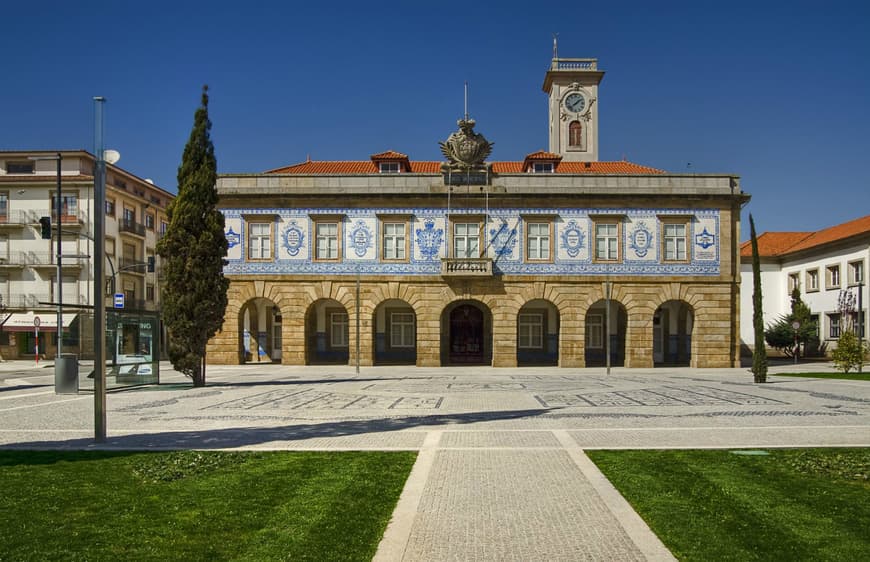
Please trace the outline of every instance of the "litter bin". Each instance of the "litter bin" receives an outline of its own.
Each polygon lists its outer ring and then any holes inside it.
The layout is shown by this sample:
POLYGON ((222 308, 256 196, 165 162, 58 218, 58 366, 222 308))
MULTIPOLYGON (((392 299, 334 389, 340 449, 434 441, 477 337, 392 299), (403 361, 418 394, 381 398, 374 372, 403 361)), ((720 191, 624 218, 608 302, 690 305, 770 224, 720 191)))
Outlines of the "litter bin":
POLYGON ((78 357, 74 354, 64 354, 55 359, 55 393, 58 394, 78 393, 78 357))

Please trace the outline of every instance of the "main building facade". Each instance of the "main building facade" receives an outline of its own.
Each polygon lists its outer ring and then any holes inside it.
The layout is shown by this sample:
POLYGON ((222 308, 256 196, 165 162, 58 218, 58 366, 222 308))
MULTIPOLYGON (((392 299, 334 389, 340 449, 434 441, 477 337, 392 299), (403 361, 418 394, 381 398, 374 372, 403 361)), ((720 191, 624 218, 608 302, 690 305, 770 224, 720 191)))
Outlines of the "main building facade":
POLYGON ((225 273, 231 281, 224 326, 209 344, 208 361, 226 364, 262 361, 301 365, 317 363, 516 366, 523 365, 593 366, 607 363, 632 367, 679 364, 701 367, 730 367, 739 360, 739 214, 747 198, 734 175, 673 174, 627 162, 598 161, 598 87, 603 75, 594 59, 554 59, 543 83, 550 107, 550 146, 519 161, 488 162, 491 146, 467 116, 441 146, 445 161, 416 161, 394 150, 374 154, 366 161, 306 162, 257 174, 222 174, 217 185, 230 248, 225 273))

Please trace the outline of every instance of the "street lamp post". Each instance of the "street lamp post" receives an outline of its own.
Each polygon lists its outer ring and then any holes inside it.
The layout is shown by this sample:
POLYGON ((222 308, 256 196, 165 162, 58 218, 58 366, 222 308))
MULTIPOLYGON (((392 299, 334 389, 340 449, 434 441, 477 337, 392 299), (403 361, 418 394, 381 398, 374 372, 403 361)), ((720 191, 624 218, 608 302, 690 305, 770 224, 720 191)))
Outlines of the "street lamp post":
POLYGON ((61 225, 62 191, 62 154, 59 152, 51 156, 34 156, 29 158, 34 161, 47 160, 56 160, 56 181, 55 208, 55 219, 57 223, 56 256, 56 302, 57 330, 55 364, 55 375, 56 387, 54 391, 58 392, 58 382, 63 375, 62 370, 65 364, 61 361, 62 349, 62 333, 63 327, 62 318, 63 314, 62 307, 62 230, 61 225))
POLYGON ((797 364, 799 350, 798 331, 801 325, 798 320, 794 320, 791 325, 794 331, 794 363, 797 364))

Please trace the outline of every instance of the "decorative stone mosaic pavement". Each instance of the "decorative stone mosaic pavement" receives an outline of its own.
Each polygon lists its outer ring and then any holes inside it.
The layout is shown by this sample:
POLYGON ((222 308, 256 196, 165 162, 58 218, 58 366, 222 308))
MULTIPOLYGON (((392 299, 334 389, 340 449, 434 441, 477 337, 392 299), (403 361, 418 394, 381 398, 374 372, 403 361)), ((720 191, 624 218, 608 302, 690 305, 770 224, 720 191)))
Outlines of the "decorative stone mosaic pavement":
MULTIPOLYGON (((756 385, 747 371, 738 369, 697 372, 689 369, 603 372, 553 369, 418 369, 411 367, 364 368, 359 376, 349 367, 298 368, 269 365, 252 367, 210 367, 208 387, 193 390, 179 374, 163 373, 165 385, 109 394, 107 449, 241 448, 260 450, 413 450, 419 455, 375 560, 673 560, 672 556, 586 457, 584 448, 621 448, 837 446, 870 446, 870 383, 773 377, 769 384, 756 385)), ((53 395, 51 376, 35 370, 31 378, 15 377, 6 390, 0 385, 0 447, 92 449, 93 399, 92 395, 53 395)))

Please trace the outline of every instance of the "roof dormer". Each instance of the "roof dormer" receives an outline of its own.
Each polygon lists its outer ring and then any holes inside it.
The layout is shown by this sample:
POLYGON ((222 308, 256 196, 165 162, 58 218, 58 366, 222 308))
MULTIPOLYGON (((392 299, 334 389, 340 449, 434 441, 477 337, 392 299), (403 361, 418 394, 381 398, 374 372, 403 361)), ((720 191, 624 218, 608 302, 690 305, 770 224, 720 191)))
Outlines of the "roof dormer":
POLYGON ((524 160, 522 168, 525 173, 554 173, 562 159, 561 155, 541 150, 527 155, 524 160))
POLYGON ((372 155, 371 160, 377 168, 379 173, 408 173, 410 170, 410 164, 407 155, 389 149, 388 151, 372 155))

